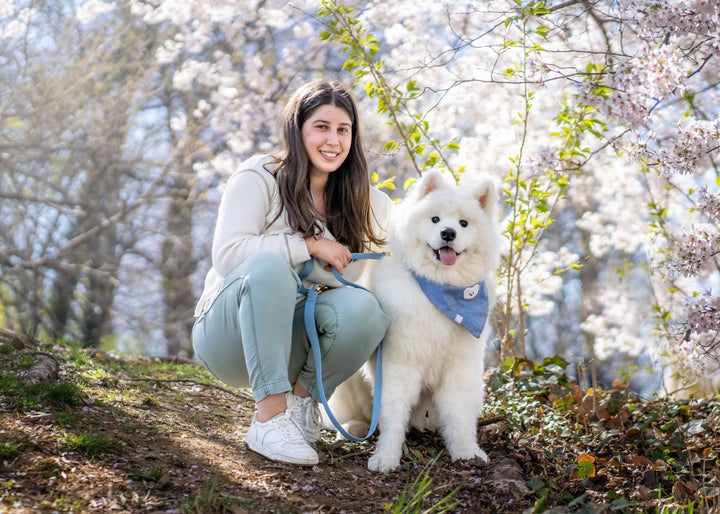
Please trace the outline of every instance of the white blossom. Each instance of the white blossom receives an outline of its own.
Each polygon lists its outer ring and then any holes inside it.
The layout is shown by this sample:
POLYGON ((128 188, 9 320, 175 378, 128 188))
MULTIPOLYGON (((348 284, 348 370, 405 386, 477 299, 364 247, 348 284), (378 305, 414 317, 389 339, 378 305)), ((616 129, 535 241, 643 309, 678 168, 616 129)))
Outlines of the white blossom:
POLYGON ((0 0, 0 20, 4 19, 8 17, 14 13, 15 8, 14 4, 14 0, 0 0))
POLYGON ((80 23, 91 23, 95 18, 116 8, 115 4, 98 0, 87 0, 76 9, 76 17, 80 23))

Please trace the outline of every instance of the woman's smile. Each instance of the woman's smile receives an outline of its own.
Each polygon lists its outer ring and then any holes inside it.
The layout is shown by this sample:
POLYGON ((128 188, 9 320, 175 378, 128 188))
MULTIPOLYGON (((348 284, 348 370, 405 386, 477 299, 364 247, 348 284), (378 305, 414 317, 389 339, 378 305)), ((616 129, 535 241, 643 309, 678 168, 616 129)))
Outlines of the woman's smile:
POLYGON ((341 166, 348 154, 352 143, 352 124, 349 116, 345 110, 330 104, 326 104, 317 108, 302 126, 302 140, 309 160, 311 176, 325 175, 335 171, 341 166))

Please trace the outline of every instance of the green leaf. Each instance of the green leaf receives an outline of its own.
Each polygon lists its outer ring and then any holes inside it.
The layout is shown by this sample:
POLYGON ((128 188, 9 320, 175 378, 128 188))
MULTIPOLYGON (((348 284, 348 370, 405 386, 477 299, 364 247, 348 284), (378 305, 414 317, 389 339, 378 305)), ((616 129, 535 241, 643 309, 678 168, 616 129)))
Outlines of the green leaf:
POLYGON ((397 189, 394 183, 395 177, 393 176, 383 181, 378 183, 376 186, 378 188, 385 188, 393 190, 397 189))
POLYGON ((417 182, 417 178, 415 177, 410 177, 405 180, 403 185, 403 189, 406 190, 414 183, 417 182))

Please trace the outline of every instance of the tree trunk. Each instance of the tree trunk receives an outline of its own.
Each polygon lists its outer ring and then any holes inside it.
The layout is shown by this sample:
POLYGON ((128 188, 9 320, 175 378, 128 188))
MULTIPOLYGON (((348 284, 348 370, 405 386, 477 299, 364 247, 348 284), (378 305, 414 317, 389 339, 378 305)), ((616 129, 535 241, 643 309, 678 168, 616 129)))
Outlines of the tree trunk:
POLYGON ((191 357, 193 353, 190 336, 193 322, 194 298, 192 293, 191 278, 197 264, 193 258, 192 224, 192 212, 188 197, 188 187, 180 187, 184 181, 181 177, 176 183, 168 210, 167 229, 162 249, 162 285, 165 302, 164 331, 167 344, 167 355, 191 357))

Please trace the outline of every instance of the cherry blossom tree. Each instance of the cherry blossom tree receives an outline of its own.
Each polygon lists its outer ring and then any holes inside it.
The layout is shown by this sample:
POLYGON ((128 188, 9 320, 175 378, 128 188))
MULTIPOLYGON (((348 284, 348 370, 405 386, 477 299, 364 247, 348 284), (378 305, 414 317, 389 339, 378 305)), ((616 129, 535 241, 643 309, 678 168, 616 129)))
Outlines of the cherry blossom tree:
MULTIPOLYGON (((370 147, 380 182, 406 183, 428 166, 441 165, 461 179, 463 173, 489 173, 505 188, 506 258, 499 283, 502 302, 498 328, 506 352, 523 355, 528 344, 536 354, 558 350, 575 360, 614 362, 620 354, 633 358, 648 352, 658 328, 676 351, 672 327, 683 326, 677 285, 665 279, 677 228, 692 210, 692 196, 713 169, 712 156, 717 149, 717 80, 717 6, 712 2, 623 2, 608 4, 577 2, 436 2, 420 10, 405 2, 343 2, 280 2, 200 3, 167 1, 133 3, 148 21, 176 24, 182 34, 164 45, 163 58, 215 48, 210 60, 188 61, 173 80, 178 88, 202 85, 210 91, 198 107, 225 143, 209 166, 198 165, 198 172, 227 176, 239 158, 274 147, 272 123, 285 95, 298 81, 316 74, 328 76, 342 64, 351 73, 376 145, 370 147), (568 326, 558 315, 560 301, 577 322, 568 326), (299 46, 269 44, 271 40, 303 42, 299 46), (213 48, 219 33, 228 46, 213 48), (678 174, 692 171, 693 180, 683 180, 678 174), (256 50, 252 60, 242 56, 249 49, 256 50)), ((683 290, 691 297, 693 285, 683 290)))
MULTIPOLYGON (((428 17, 402 9, 366 9, 356 16, 331 2, 323 2, 334 18, 333 34, 348 49, 350 66, 360 70, 355 79, 368 91, 396 92, 395 100, 380 97, 380 112, 391 102, 413 103, 416 114, 447 140, 456 140, 458 127, 465 126, 459 141, 461 162, 488 163, 488 147, 505 151, 512 164, 504 179, 507 202, 506 233, 509 246, 501 274, 502 310, 500 325, 505 351, 525 355, 525 316, 546 316, 549 300, 566 288, 580 287, 581 327, 586 337, 585 359, 611 360, 619 351, 634 357, 647 349, 653 324, 647 322, 655 315, 667 349, 696 373, 718 366, 714 331, 707 333, 708 321, 693 323, 676 310, 676 285, 659 281, 657 272, 673 266, 664 256, 676 241, 665 213, 672 204, 682 215, 691 210, 692 191, 710 175, 713 186, 717 169, 712 159, 718 148, 717 88, 718 2, 622 2, 606 6, 573 1, 556 3, 530 2, 494 2, 480 8, 458 3, 438 4, 428 17), (514 140, 479 147, 471 137, 480 132, 480 141, 493 142, 503 133, 495 121, 491 135, 466 120, 496 120, 504 114, 516 129, 514 140), (369 33, 381 33, 390 49, 378 58, 362 46, 370 39, 376 49, 381 42, 369 33), (690 327, 681 345, 671 329, 678 325, 690 327), (556 273, 578 264, 582 269, 559 281, 556 273), (560 226, 580 228, 581 237, 556 232, 560 226), (428 20, 444 20, 444 29, 427 31, 428 20), (704 331, 706 341, 688 341, 697 330, 704 331), (677 179, 676 173, 693 174, 692 184, 677 179), (379 82, 376 72, 380 61, 385 74, 379 82), (413 95, 404 94, 402 84, 412 85, 413 95), (368 28, 351 36, 360 22, 368 28), (662 216, 661 230, 650 230, 662 216), (519 98, 513 111, 512 91, 519 98), (461 97, 462 115, 454 97, 461 97), (678 353, 690 349, 694 358, 678 353)), ((697 261, 715 257, 717 244, 707 232, 691 232, 697 261)), ((491 158, 488 172, 504 175, 494 167, 503 159, 491 158)), ((704 298, 700 304, 703 312, 714 311, 704 298)), ((393 121, 401 135, 407 123, 393 121)))
POLYGON ((3 322, 33 336, 71 337, 97 347, 103 338, 112 337, 112 315, 120 263, 126 255, 138 251, 140 213, 158 191, 155 172, 144 158, 142 145, 132 145, 132 133, 137 128, 135 116, 142 110, 147 79, 146 68, 155 64, 147 50, 153 43, 145 34, 131 30, 135 20, 126 9, 118 9, 113 17, 103 16, 108 8, 101 2, 88 2, 87 9, 75 12, 62 2, 13 2, 0 3, 0 44, 3 48, 0 66, 0 110, 2 118, 0 125, 0 239, 0 280, 3 290, 3 322))

